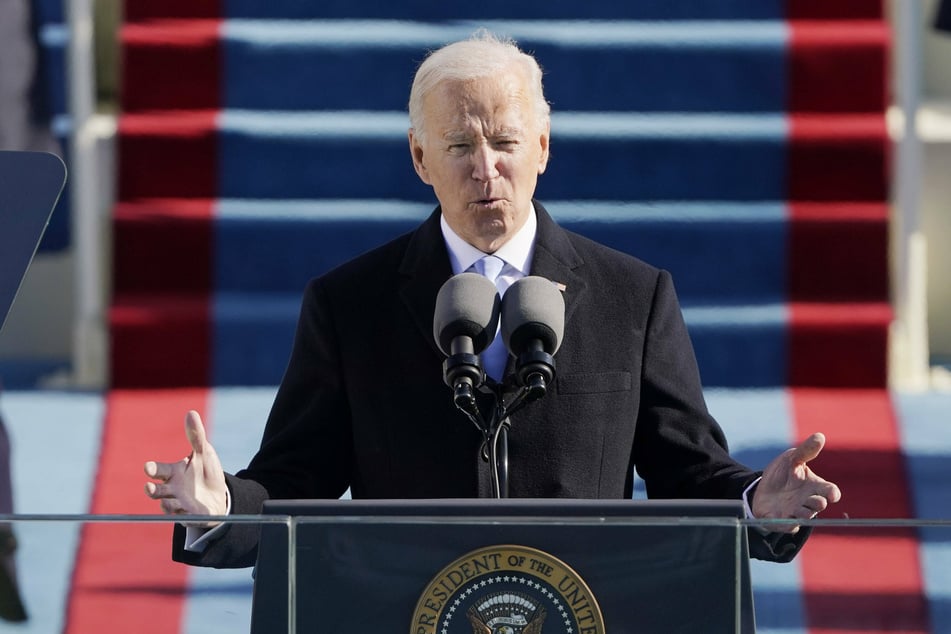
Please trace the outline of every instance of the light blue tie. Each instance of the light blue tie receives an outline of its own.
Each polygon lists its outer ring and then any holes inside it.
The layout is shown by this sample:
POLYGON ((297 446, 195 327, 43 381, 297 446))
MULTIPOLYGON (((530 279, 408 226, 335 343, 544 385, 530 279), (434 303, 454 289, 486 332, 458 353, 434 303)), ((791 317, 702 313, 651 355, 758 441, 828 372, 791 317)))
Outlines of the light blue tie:
MULTIPOLYGON (((487 374, 498 381, 503 377, 508 355, 502 338, 497 330, 495 339, 481 354, 482 363, 487 374)), ((499 276, 505 265, 505 261, 495 255, 487 255, 473 264, 475 270, 493 282, 499 288, 499 276)), ((499 290, 504 293, 504 288, 499 290)))
POLYGON ((475 263, 476 270, 491 281, 495 283, 505 264, 501 258, 493 255, 486 255, 475 263))

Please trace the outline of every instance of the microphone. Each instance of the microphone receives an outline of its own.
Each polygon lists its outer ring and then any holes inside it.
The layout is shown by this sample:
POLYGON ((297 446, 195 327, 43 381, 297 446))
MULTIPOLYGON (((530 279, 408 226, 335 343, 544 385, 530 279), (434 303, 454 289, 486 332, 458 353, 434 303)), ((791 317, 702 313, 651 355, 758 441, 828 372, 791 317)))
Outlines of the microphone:
POLYGON ((550 280, 537 276, 528 276, 517 281, 506 291, 502 303, 502 334, 504 343, 516 360, 516 379, 518 386, 527 388, 529 399, 533 400, 544 396, 555 375, 555 364, 552 356, 560 346, 564 330, 565 307, 563 295, 550 280))
POLYGON ((500 317, 501 301, 495 284, 484 276, 474 273, 462 273, 452 277, 443 284, 437 296, 434 315, 433 334, 438 347, 447 357, 443 365, 444 381, 453 389, 455 406, 474 414, 476 410, 474 391, 485 382, 485 374, 478 356, 495 338, 500 317))

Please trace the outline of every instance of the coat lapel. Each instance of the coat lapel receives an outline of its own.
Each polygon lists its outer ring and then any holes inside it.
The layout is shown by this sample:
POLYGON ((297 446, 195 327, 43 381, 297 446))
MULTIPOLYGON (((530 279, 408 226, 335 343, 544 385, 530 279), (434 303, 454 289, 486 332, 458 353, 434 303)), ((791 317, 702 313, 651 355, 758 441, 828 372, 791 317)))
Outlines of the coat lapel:
POLYGON ((572 313, 588 292, 587 282, 576 271, 584 262, 571 243, 565 230, 558 226, 541 204, 536 201, 535 205, 538 222, 535 249, 531 267, 531 275, 544 277, 561 286, 566 307, 565 322, 567 330, 572 313))
POLYGON ((411 237, 399 269, 400 295, 407 309, 412 315, 417 326, 436 354, 441 355, 433 335, 433 321, 437 294, 442 285, 451 277, 452 271, 447 251, 440 227, 441 208, 437 208, 429 218, 420 225, 411 237))

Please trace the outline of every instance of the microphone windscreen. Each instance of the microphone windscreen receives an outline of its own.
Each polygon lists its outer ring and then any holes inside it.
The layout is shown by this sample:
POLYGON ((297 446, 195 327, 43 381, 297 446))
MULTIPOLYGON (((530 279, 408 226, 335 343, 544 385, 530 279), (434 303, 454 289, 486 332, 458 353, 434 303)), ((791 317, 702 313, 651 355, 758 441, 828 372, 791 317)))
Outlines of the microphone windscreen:
POLYGON ((560 346, 564 330, 565 308, 564 299, 561 292, 551 280, 537 276, 528 276, 517 281, 506 291, 502 303, 502 336, 507 348, 516 356, 522 354, 532 340, 540 340, 546 353, 553 355, 560 346))
POLYGON ((440 349, 446 356, 450 356, 452 342, 456 337, 465 336, 472 340, 475 354, 480 354, 494 339, 497 332, 501 307, 501 301, 495 284, 485 277, 476 273, 461 273, 450 278, 441 288, 437 296, 434 314, 433 332, 435 340, 440 349))

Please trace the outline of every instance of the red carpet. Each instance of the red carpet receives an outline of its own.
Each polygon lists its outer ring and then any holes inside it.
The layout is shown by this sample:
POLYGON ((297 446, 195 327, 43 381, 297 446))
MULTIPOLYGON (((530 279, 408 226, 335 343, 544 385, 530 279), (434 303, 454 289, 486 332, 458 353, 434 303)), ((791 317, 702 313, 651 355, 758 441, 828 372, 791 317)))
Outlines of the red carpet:
POLYGON ((221 66, 219 44, 220 19, 172 19, 146 25, 129 22, 122 26, 120 36, 124 44, 124 64, 121 84, 123 106, 126 112, 171 108, 175 110, 217 109, 220 104, 220 70, 221 66), (169 85, 175 85, 177 90, 166 90, 169 85))
POLYGON ((884 301, 857 303, 794 303, 790 305, 789 360, 789 383, 794 386, 804 386, 881 388, 883 396, 887 380, 887 360, 884 352, 887 348, 888 328, 892 315, 890 304, 884 301))
MULTIPOLYGON (((800 558, 809 632, 815 634, 870 631, 879 632, 928 633, 930 629, 915 532, 908 530, 816 528, 800 558)), ((813 465, 816 471, 839 485, 843 493, 842 501, 825 512, 822 518, 889 519, 914 517, 909 502, 908 477, 900 447, 894 410, 888 393, 882 390, 800 390, 793 391, 793 405, 798 438, 820 430, 827 435, 827 447, 813 465)))
POLYGON ((125 264, 113 271, 113 302, 109 310, 110 336, 110 364, 114 388, 207 385, 211 376, 211 301, 214 249, 211 199, 148 199, 117 204, 113 234, 113 258, 125 264))
MULTIPOLYGON (((179 632, 188 574, 187 567, 171 562, 171 526, 166 524, 90 523, 83 528, 67 611, 66 634, 83 634, 115 631, 114 626, 121 623, 124 632, 170 634, 179 632)), ((190 451, 183 430, 184 413, 191 408, 206 412, 207 391, 201 388, 163 391, 112 391, 108 397, 99 468, 91 514, 157 514, 161 512, 157 503, 145 497, 143 486, 147 479, 143 472, 143 463, 150 459, 178 460, 190 451)))

